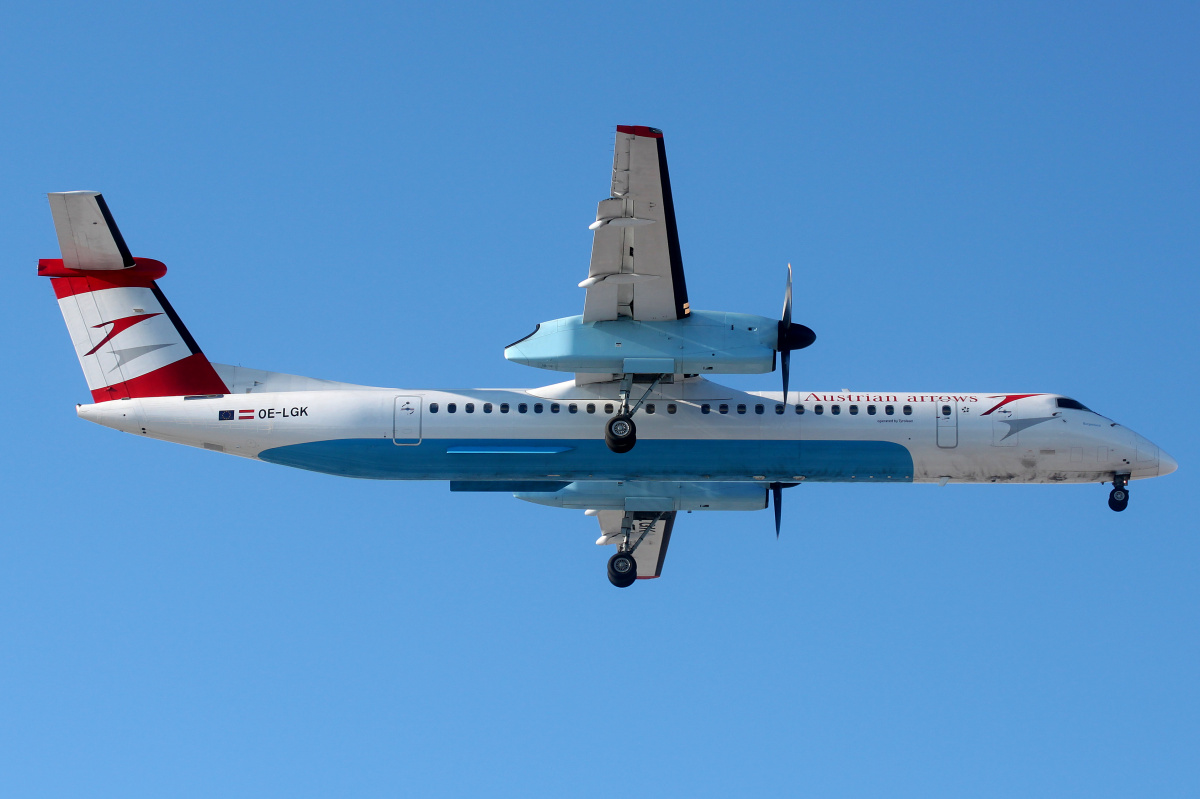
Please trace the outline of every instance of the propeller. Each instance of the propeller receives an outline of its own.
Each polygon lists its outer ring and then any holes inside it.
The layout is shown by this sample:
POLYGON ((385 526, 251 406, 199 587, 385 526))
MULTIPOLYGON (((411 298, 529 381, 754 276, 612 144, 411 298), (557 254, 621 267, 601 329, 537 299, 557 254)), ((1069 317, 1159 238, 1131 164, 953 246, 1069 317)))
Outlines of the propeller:
POLYGON ((782 491, 783 485, 780 483, 772 483, 770 487, 771 488, 776 535, 778 540, 780 534, 782 511, 781 502, 782 504, 782 491))
POLYGON ((797 486, 799 483, 790 483, 774 482, 769 485, 771 492, 772 503, 774 512, 774 516, 776 535, 778 540, 780 534, 782 514, 782 489, 797 486))
POLYGON ((781 320, 778 324, 777 349, 780 355, 784 400, 787 405, 790 375, 790 357, 791 351, 804 348, 812 344, 816 338, 815 333, 806 326, 792 323, 792 286, 793 270, 789 262, 784 304, 781 320))

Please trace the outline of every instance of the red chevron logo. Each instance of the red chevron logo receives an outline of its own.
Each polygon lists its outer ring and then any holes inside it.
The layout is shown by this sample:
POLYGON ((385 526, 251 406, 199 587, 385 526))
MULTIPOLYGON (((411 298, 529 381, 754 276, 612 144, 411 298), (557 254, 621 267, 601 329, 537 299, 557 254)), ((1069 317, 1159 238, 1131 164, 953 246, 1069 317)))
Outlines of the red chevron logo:
MULTIPOLYGON (((985 416, 1007 404, 1017 400, 1033 396, 1039 396, 1040 394, 1035 393, 1033 394, 1004 395, 1002 401, 980 415, 985 416)), ((988 398, 993 399, 1000 398, 1001 395, 995 395, 988 398)))
POLYGON ((90 355, 95 353, 105 344, 118 334, 145 320, 162 314, 160 313, 149 313, 126 317, 92 326, 95 328, 101 328, 111 324, 113 327, 103 339, 94 347, 85 354, 90 355))

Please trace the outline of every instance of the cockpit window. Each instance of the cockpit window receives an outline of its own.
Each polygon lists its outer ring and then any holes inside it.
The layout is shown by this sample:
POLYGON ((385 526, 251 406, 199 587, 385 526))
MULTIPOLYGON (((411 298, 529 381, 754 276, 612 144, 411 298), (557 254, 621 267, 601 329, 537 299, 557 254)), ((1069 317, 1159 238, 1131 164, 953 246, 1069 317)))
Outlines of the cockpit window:
POLYGON ((1062 408, 1089 411, 1091 410, 1076 400, 1064 397, 1057 397, 1056 402, 1058 408, 1062 408))

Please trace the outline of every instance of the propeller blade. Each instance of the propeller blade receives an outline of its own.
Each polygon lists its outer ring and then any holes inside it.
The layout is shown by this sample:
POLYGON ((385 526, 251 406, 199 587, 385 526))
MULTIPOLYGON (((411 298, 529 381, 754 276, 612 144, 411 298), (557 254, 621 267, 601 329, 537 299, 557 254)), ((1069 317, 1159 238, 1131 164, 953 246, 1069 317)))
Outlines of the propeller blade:
POLYGON ((785 295, 785 300, 782 313, 782 320, 785 326, 790 326, 792 315, 792 282, 793 276, 791 263, 787 265, 788 273, 785 295))
POLYGON ((780 352, 784 404, 788 404, 788 398, 790 371, 790 366, 791 350, 784 350, 780 352))
POLYGON ((779 483, 772 483, 771 487, 774 510, 774 515, 776 535, 778 540, 780 534, 782 510, 781 506, 783 485, 779 483))
POLYGON ((785 293, 785 299, 778 328, 777 343, 777 349, 780 353, 784 404, 788 403, 788 393, 790 370, 790 350, 786 347, 791 335, 792 301, 792 290, 793 272, 790 262, 787 267, 788 271, 785 293))

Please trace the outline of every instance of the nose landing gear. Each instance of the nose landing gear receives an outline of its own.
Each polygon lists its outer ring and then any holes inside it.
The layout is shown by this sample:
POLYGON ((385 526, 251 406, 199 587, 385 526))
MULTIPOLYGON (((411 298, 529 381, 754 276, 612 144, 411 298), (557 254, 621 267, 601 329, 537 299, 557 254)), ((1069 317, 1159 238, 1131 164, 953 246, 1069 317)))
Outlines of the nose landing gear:
POLYGON ((1113 486, 1108 499, 1108 505, 1110 509, 1116 512, 1124 511, 1127 508, 1129 500, 1129 492, 1127 488, 1127 479, 1128 475, 1114 475, 1113 486))

